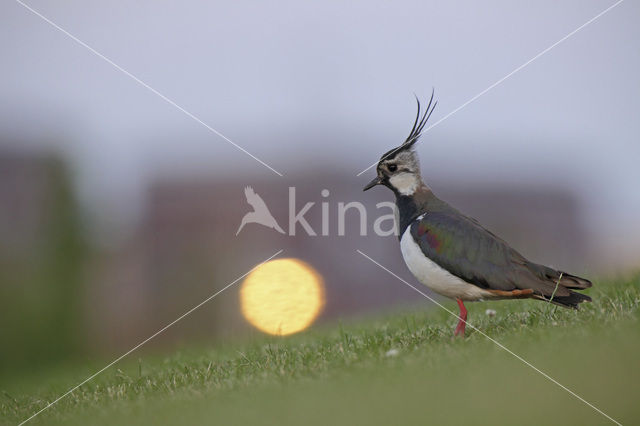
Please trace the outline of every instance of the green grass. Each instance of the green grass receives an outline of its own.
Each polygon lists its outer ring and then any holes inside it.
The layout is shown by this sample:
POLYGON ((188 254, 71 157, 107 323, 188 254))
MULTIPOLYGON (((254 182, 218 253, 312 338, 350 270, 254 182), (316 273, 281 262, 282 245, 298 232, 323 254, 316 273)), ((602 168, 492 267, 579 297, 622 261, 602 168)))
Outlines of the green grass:
MULTIPOLYGON (((608 419, 471 329, 465 339, 451 338, 456 320, 437 306, 428 311, 415 311, 344 325, 326 325, 289 338, 264 337, 214 348, 190 348, 166 357, 134 355, 108 370, 35 418, 32 424, 203 424, 400 424, 612 424, 608 419), (392 348, 398 355, 386 355, 392 348)), ((619 283, 597 283, 590 292, 595 301, 576 312, 533 301, 516 301, 469 304, 470 322, 624 425, 640 423, 640 329, 639 325, 640 281, 639 277, 619 283), (495 318, 484 315, 487 307, 497 311, 495 318)), ((90 374, 99 364, 35 374, 0 386, 0 419, 8 424, 19 423, 90 374)), ((446 302, 452 311, 456 304, 446 302)))

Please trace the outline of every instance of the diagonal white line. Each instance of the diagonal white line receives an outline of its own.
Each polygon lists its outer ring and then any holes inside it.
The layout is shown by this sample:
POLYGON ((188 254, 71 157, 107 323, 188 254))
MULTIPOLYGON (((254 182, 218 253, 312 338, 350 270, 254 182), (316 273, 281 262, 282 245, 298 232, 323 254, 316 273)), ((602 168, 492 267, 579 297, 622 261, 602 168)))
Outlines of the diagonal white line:
POLYGON ((20 0, 15 1, 34 14, 73 40, 129 77, 162 99, 177 109, 203 126, 255 160, 281 177, 284 175, 249 152, 244 148, 237 144, 227 137, 175 102, 152 87, 93 48, 70 33, 31 7, 20 0))
MULTIPOLYGON (((479 329, 471 324, 465 321, 466 325, 471 328, 526 365, 573 396, 593 409, 617 425, 622 426, 620 423, 586 400, 526 360, 512 351, 496 340, 489 336, 479 329)), ((453 316, 459 319, 458 315, 441 304, 425 293, 409 283, 367 255, 360 250, 355 250, 361 255, 367 259, 423 296, 453 316)))
MULTIPOLYGON (((619 0, 571 32, 536 55, 479 93, 471 98, 461 105, 425 129, 423 133, 427 132, 434 127, 441 123, 479 98, 533 62, 563 42, 598 19, 623 2, 625 0, 619 0)), ((356 175, 359 176, 378 164, 375 162, 356 175)))
POLYGON ((23 425, 31 420, 76 390, 136 350, 187 316, 229 288, 245 277, 261 265, 267 262, 282 253, 284 249, 280 249, 273 255, 261 262, 245 273, 221 289, 190 309, 174 320, 150 336, 145 339, 129 350, 78 384, 73 387, 43 408, 35 413, 30 417, 21 422, 19 426, 23 425))

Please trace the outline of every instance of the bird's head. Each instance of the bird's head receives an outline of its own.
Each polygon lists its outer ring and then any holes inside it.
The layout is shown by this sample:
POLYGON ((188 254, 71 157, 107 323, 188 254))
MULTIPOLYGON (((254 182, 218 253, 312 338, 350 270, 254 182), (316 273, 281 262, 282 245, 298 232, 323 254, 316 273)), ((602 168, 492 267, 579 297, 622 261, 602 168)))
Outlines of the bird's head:
POLYGON ((377 165, 377 176, 365 186, 363 190, 365 191, 377 185, 382 185, 386 186, 392 190, 398 195, 412 195, 418 187, 422 186, 419 161, 417 154, 413 149, 414 144, 417 142, 428 120, 436 106, 437 102, 433 102, 433 91, 425 112, 421 116, 421 108, 419 100, 416 98, 418 109, 416 117, 413 126, 409 135, 403 144, 389 151, 382 156, 377 165))

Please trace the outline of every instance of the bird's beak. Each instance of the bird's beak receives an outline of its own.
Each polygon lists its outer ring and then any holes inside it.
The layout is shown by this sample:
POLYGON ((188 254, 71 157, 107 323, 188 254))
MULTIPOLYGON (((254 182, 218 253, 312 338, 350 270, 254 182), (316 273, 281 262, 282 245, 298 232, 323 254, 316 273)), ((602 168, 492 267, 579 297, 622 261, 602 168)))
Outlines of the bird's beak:
POLYGON ((382 184, 382 183, 381 179, 377 176, 367 184, 363 189, 363 191, 366 191, 377 185, 382 184))

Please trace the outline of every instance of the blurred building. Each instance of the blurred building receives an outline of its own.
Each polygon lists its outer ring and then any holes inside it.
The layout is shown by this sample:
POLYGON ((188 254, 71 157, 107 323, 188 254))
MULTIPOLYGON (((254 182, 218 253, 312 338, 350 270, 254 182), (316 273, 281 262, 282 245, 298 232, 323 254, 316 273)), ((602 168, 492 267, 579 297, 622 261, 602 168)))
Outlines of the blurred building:
MULTIPOLYGON (((106 337, 100 345, 131 345, 165 325, 281 248, 285 250, 282 256, 299 258, 314 266, 324 278, 327 291, 327 304, 322 316, 324 320, 346 317, 405 304, 426 304, 423 298, 355 252, 360 249, 410 282, 414 282, 402 260, 395 236, 379 237, 373 233, 372 225, 376 217, 391 211, 376 208, 377 202, 393 200, 392 193, 382 188, 363 195, 359 182, 349 176, 326 176, 312 173, 288 183, 276 179, 252 183, 245 180, 228 181, 207 177, 159 180, 149 189, 144 212, 138 231, 127 245, 114 253, 101 259, 89 304, 99 306, 92 321, 97 328, 96 335, 106 337), (288 232, 289 202, 289 186, 296 186, 295 212, 299 212, 306 203, 314 202, 304 217, 318 235, 311 236, 298 224, 295 236, 284 235, 257 224, 249 224, 236 236, 243 215, 252 210, 245 200, 244 187, 250 183, 264 200, 283 229, 288 232), (344 236, 338 236, 338 202, 362 201, 367 207, 367 236, 360 236, 360 213, 354 209, 347 211, 344 236), (322 235, 323 207, 327 213, 329 235, 322 235), (324 188, 330 191, 326 197, 320 193, 324 188)), ((537 187, 453 186, 445 182, 433 182, 434 190, 443 198, 478 220, 511 243, 530 259, 579 273, 584 271, 590 261, 587 257, 589 243, 582 222, 579 204, 570 193, 537 187)), ((158 342, 200 337, 208 339, 244 333, 249 329, 239 314, 237 285, 230 288, 183 321, 180 326, 158 338, 158 342)))
MULTIPOLYGON (((402 260, 395 236, 375 236, 372 222, 381 215, 390 215, 390 208, 376 208, 377 202, 392 201, 392 194, 383 188, 362 194, 360 181, 348 176, 311 173, 285 180, 222 180, 207 176, 159 179, 148 190, 143 214, 137 229, 125 243, 110 250, 96 251, 83 244, 82 221, 73 197, 68 173, 62 162, 53 157, 2 152, 0 162, 0 313, 2 322, 13 326, 0 328, 0 339, 11 351, 1 351, 4 365, 31 360, 64 358, 77 353, 87 340, 92 350, 109 351, 130 346, 158 330, 277 251, 284 248, 283 257, 297 257, 313 265, 324 278, 328 297, 322 320, 342 318, 405 304, 427 305, 423 298, 355 252, 358 248, 410 282, 414 282, 402 260), (313 202, 304 217, 317 235, 311 236, 298 224, 295 236, 285 235, 257 224, 249 224, 236 236, 243 215, 252 210, 245 199, 244 187, 251 184, 284 230, 289 231, 290 187, 295 187, 294 213, 313 202), (346 210, 344 236, 338 234, 338 204, 359 201, 366 205, 366 218, 356 209, 346 210), (365 222, 367 235, 361 236, 361 219, 365 222)), ((589 241, 582 222, 580 206, 571 193, 538 187, 460 186, 430 181, 437 194, 503 237, 530 259, 580 273, 589 266, 589 241)), ((160 337, 153 344, 195 339, 212 339, 241 335, 250 329, 239 314, 238 285, 234 285, 160 337)))

